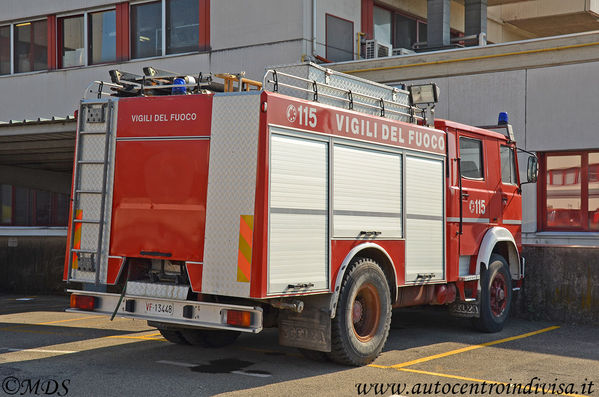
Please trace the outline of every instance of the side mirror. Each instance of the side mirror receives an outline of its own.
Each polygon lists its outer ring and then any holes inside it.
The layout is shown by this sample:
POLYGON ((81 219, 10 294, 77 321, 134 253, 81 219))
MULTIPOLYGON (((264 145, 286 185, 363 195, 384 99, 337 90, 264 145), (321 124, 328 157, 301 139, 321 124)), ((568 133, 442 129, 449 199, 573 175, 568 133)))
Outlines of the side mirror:
POLYGON ((527 182, 529 183, 533 183, 537 182, 538 176, 538 161, 536 157, 532 156, 528 158, 527 171, 527 182))

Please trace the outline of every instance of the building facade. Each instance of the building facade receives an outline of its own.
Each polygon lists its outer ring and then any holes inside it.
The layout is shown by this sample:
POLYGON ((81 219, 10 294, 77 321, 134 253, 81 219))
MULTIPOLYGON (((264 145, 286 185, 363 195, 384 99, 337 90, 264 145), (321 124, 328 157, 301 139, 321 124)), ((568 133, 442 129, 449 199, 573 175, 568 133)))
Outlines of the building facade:
MULTIPOLYGON (((539 153, 541 168, 539 184, 524 186, 523 241, 531 259, 530 272, 557 275, 524 304, 535 310, 544 301, 554 304, 568 300, 580 312, 599 305, 599 281, 591 259, 599 247, 599 135, 594 118, 599 102, 596 77, 599 73, 599 34, 587 32, 599 29, 599 0, 263 0, 252 2, 237 0, 162 0, 117 2, 108 0, 60 1, 6 0, 0 18, 0 122, 0 247, 0 286, 0 290, 49 290, 52 280, 44 281, 40 273, 59 274, 63 259, 74 142, 75 121, 71 117, 91 80, 107 80, 111 68, 139 74, 144 66, 190 74, 246 71, 246 76, 261 81, 266 66, 312 60, 349 73, 384 83, 436 81, 443 93, 435 115, 478 126, 491 124, 501 110, 509 113, 521 148, 539 153)), ((530 281, 529 288, 541 288, 530 281)), ((599 313, 590 314, 598 322, 599 313)))

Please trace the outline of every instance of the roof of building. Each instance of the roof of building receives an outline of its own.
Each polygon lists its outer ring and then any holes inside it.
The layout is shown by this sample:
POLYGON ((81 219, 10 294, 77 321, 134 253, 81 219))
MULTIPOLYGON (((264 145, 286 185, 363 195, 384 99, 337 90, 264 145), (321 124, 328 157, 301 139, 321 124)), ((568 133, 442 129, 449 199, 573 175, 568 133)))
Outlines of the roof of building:
POLYGON ((30 120, 11 120, 7 122, 0 122, 0 166, 19 167, 59 172, 70 172, 73 162, 75 143, 76 118, 72 115, 64 117, 41 118, 30 120))
POLYGON ((50 118, 42 118, 40 117, 36 119, 14 120, 4 121, 0 121, 0 127, 14 126, 21 125, 44 124, 56 123, 67 122, 72 122, 76 120, 75 115, 67 115, 66 117, 54 116, 50 118))

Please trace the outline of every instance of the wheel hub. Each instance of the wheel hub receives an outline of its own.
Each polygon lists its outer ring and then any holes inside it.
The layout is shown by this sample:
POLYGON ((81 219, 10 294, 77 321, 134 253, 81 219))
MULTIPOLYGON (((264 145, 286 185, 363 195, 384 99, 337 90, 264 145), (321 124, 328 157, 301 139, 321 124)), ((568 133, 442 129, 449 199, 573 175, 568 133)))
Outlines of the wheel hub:
POLYGON ((506 296, 506 289, 507 285, 506 281, 504 277, 501 273, 497 273, 493 279, 491 284, 490 293, 490 302, 491 310, 494 316, 498 317, 502 315, 505 310, 507 305, 506 296))
POLYGON ((364 284, 359 288, 352 304, 351 320, 355 336, 362 342, 366 342, 370 340, 375 336, 380 320, 380 296, 375 286, 371 284, 364 284))
POLYGON ((358 323, 362 318, 363 314, 363 309, 362 304, 360 301, 356 300, 353 305, 352 312, 352 319, 354 324, 358 323))

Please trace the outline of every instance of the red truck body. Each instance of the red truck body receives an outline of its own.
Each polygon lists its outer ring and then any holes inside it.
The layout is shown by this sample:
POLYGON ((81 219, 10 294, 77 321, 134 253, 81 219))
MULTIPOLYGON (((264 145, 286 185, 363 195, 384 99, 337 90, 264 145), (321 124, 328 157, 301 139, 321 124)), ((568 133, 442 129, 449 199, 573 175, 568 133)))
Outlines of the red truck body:
POLYGON ((473 317, 478 327, 486 331, 501 330, 509 309, 512 289, 518 287, 525 271, 519 253, 522 215, 519 175, 515 141, 502 133, 439 119, 429 128, 412 112, 398 112, 400 121, 375 115, 279 92, 275 90, 84 100, 81 105, 67 253, 64 280, 122 288, 122 293, 72 291, 72 311, 87 310, 149 320, 168 340, 216 345, 239 332, 258 332, 265 326, 279 326, 281 344, 325 352, 337 362, 358 365, 373 361, 386 340, 391 307, 444 303, 457 316, 473 317), (375 349, 360 353, 361 346, 374 344, 375 349), (353 286, 347 277, 366 280, 353 286))

